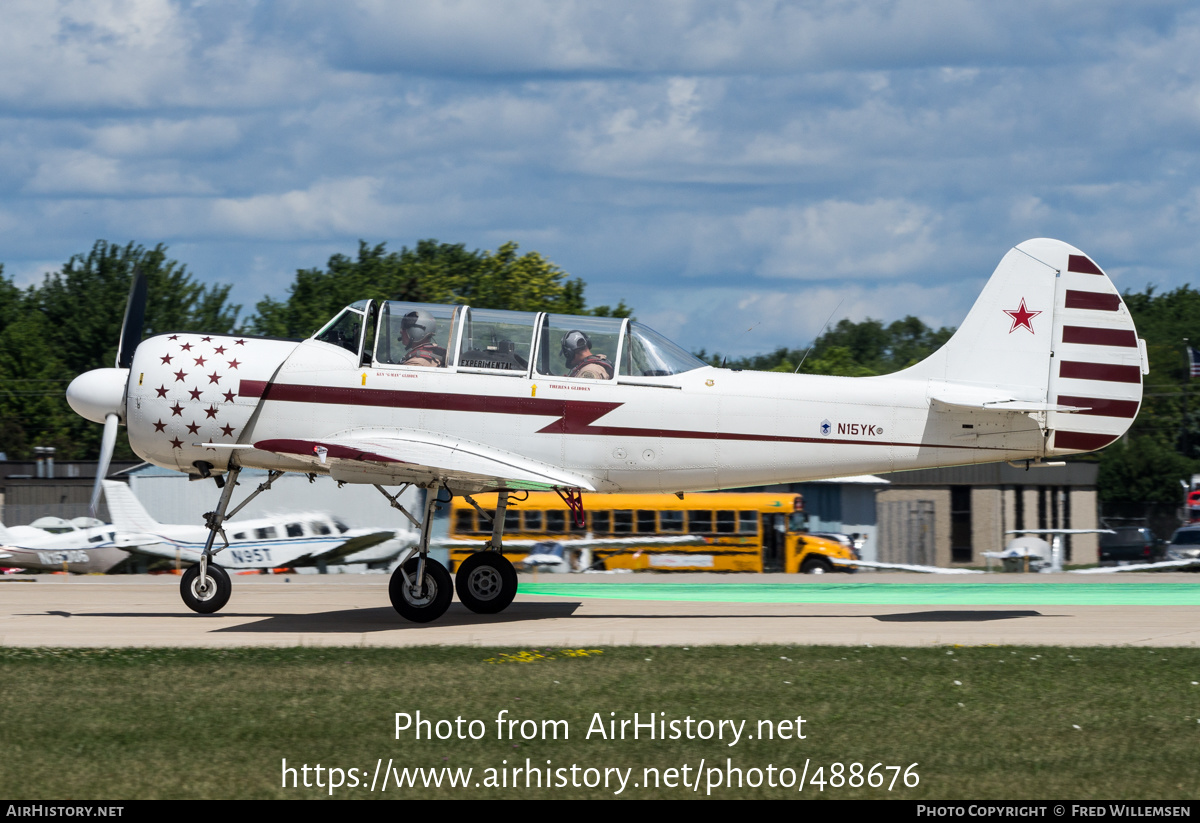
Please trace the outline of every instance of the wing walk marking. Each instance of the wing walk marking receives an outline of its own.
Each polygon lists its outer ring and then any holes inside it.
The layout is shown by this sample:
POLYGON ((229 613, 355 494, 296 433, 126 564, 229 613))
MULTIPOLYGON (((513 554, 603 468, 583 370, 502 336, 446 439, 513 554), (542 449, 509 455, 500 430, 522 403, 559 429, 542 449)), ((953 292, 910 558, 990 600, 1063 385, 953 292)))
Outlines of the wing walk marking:
POLYGON ((1120 297, 1116 293, 1066 290, 1065 309, 1084 309, 1106 311, 1119 311, 1121 304, 1120 297))
POLYGON ((1077 255, 1071 254, 1068 259, 1068 271, 1077 273, 1103 275, 1102 270, 1092 261, 1086 255, 1077 255))
POLYGON ((1077 413, 1081 415, 1089 415, 1115 417, 1131 419, 1135 417, 1140 405, 1138 401, 1121 400, 1074 396, 1059 395, 1056 402, 1062 405, 1082 407, 1086 409, 1077 413))
POLYGON ((1141 372, 1140 367, 1099 363, 1068 361, 1060 361, 1060 377, 1111 382, 1141 384, 1141 372))
MULTIPOLYGON (((402 408, 557 417, 536 433, 608 436, 633 436, 680 439, 765 442, 811 443, 1004 451, 1008 447, 854 439, 844 439, 726 432, 592 425, 594 421, 625 404, 621 402, 610 402, 531 398, 518 398, 380 389, 314 386, 291 384, 269 384, 265 381, 241 380, 238 396, 251 398, 260 397, 271 401, 402 408)), ((347 449, 356 455, 359 450, 347 449)))
POLYGON ((1132 329, 1113 329, 1067 325, 1063 327, 1063 342, 1092 345, 1101 345, 1137 348, 1137 335, 1132 329))

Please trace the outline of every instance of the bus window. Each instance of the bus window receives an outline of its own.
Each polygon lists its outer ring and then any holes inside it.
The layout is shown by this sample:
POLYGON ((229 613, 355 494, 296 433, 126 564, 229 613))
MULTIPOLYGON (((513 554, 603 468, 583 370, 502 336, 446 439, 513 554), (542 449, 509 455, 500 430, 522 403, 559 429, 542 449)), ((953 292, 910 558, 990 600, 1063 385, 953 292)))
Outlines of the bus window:
POLYGON ((719 533, 735 533, 737 526, 736 512, 729 510, 717 511, 716 518, 716 531, 719 533))
POLYGON ((561 511, 551 510, 545 512, 546 524, 545 531, 550 534, 560 534, 566 532, 566 520, 565 513, 561 511))
POLYGON ((523 516, 524 526, 524 531, 537 533, 543 531, 543 511, 525 511, 523 516))
POLYGON ((758 530, 757 517, 757 512, 753 511, 738 511, 738 517, 739 521, 738 528, 738 532, 742 534, 757 534, 758 530))
POLYGON ((712 511, 692 511, 688 513, 688 532, 695 534, 705 534, 713 532, 712 511))
POLYGON ((613 512, 613 532, 619 534, 627 534, 632 532, 633 526, 633 514, 632 510, 621 510, 613 512))
POLYGON ((657 532, 657 526, 656 522, 655 511, 651 510, 637 510, 637 533, 642 534, 653 534, 657 532))
POLYGON ((472 510, 460 510, 456 512, 455 523, 455 530, 461 533, 476 533, 475 522, 475 512, 472 510))
POLYGON ((667 533, 682 533, 684 530, 684 515, 683 511, 665 510, 659 512, 660 531, 667 533))
POLYGON ((507 509, 505 513, 504 526, 505 532, 514 532, 518 530, 520 526, 520 512, 512 509, 507 509))
POLYGON ((599 511, 591 513, 594 534, 606 534, 611 533, 611 513, 607 511, 599 511))

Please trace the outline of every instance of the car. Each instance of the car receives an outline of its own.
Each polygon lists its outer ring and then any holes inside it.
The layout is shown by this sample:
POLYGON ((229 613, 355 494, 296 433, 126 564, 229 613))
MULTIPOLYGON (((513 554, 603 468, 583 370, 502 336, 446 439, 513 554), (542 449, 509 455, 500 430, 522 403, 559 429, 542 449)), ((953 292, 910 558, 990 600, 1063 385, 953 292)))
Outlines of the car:
POLYGON ((1182 560, 1200 558, 1200 525, 1183 526, 1174 533, 1167 547, 1167 555, 1169 559, 1182 560))
POLYGON ((1099 538, 1099 558, 1102 563, 1127 562, 1155 562, 1163 559, 1167 550, 1163 542, 1155 536, 1152 530, 1144 525, 1129 524, 1124 525, 1109 524, 1112 534, 1101 534, 1099 538))

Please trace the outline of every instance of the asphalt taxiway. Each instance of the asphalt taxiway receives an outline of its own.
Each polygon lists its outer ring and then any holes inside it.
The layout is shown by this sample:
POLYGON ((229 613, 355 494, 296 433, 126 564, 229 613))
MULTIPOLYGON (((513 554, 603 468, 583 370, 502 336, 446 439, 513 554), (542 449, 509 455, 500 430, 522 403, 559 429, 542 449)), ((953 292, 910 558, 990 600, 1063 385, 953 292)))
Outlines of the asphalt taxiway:
POLYGON ((181 603, 176 576, 34 576, 0 579, 0 645, 71 647, 385 646, 454 645, 545 647, 791 643, 842 645, 945 645, 1194 646, 1200 643, 1200 575, 1183 573, 1125 575, 991 575, 957 579, 899 574, 812 577, 779 575, 706 575, 522 576, 520 593, 512 606, 500 615, 475 615, 455 601, 443 619, 425 625, 406 622, 389 607, 385 575, 328 575, 235 576, 231 602, 217 615, 194 615, 181 603))

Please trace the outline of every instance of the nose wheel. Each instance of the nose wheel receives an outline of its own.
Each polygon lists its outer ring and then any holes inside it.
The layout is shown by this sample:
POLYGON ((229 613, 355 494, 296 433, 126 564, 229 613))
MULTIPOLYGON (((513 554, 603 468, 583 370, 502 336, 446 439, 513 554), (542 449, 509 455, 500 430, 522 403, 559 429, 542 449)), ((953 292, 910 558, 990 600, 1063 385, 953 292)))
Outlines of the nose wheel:
POLYGON ((181 595, 184 602, 192 611, 204 614, 215 613, 226 605, 231 595, 231 582, 226 570, 210 562, 203 578, 199 564, 190 567, 182 576, 180 586, 181 595))
POLYGON ((461 602, 471 611, 481 614, 493 614, 502 611, 511 604, 517 591, 517 574, 510 561, 499 553, 489 551, 472 554, 460 566, 455 579, 455 587, 461 602))

